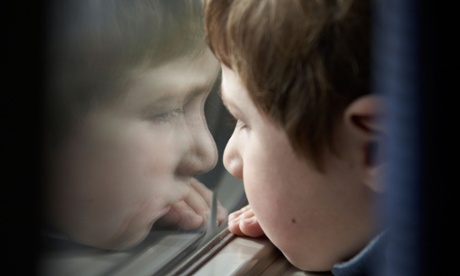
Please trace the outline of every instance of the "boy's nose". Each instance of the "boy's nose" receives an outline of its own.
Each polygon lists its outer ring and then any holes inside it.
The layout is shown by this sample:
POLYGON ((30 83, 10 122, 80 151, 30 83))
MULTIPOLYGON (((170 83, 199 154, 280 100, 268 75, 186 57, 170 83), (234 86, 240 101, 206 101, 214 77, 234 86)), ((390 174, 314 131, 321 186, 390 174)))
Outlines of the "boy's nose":
POLYGON ((223 160, 224 166, 230 174, 239 179, 243 179, 243 161, 239 152, 237 145, 236 137, 232 135, 232 136, 227 143, 227 144, 224 151, 223 160))
POLYGON ((217 148, 214 140, 209 130, 204 115, 190 124, 187 124, 187 134, 183 133, 188 137, 183 141, 187 144, 186 153, 179 166, 179 173, 185 175, 191 175, 205 173, 214 168, 217 162, 217 148))

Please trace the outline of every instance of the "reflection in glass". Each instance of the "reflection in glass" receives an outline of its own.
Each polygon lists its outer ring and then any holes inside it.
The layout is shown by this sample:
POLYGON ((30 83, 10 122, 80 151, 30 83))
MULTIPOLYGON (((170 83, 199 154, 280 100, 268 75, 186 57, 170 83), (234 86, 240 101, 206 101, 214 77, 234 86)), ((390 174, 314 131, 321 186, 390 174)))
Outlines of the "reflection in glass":
MULTIPOLYGON (((88 272, 86 264, 95 264, 90 273, 97 275, 115 270, 121 261, 132 260, 136 254, 141 254, 151 262, 153 257, 162 265, 192 244, 197 244, 209 216, 212 189, 217 189, 220 173, 201 175, 214 168, 218 160, 218 153, 204 116, 205 103, 210 93, 215 94, 219 65, 205 45, 202 29, 201 1, 152 1, 65 0, 50 5, 49 27, 47 96, 45 100, 45 130, 46 182, 43 201, 44 272, 88 272), (166 242, 168 249, 176 247, 180 250, 155 251, 150 248, 160 241, 166 242), (147 248, 152 255, 145 256, 147 248), (180 230, 170 234, 173 229, 180 230)), ((223 113, 207 101, 206 114, 213 114, 213 134, 223 135, 219 121, 223 113)), ((217 217, 219 223, 224 227, 228 207, 241 199, 241 193, 237 193, 232 204, 219 205, 217 217)))

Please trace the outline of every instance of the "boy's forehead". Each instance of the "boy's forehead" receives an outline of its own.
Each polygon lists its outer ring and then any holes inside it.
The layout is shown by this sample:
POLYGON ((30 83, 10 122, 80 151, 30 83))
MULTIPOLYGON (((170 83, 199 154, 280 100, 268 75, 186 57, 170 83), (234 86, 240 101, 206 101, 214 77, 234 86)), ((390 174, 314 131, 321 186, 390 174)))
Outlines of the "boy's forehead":
POLYGON ((226 66, 222 64, 221 66, 222 68, 222 81, 220 93, 224 103, 230 103, 232 100, 233 96, 239 92, 242 92, 246 90, 238 74, 231 69, 226 66))
POLYGON ((122 105, 124 109, 131 110, 135 110, 142 106, 160 105, 163 103, 178 102, 182 102, 199 94, 208 93, 211 89, 217 78, 218 74, 218 64, 215 60, 202 57, 197 59, 178 59, 156 68, 149 69, 132 76, 126 85, 124 95, 120 99, 116 105, 122 105))
POLYGON ((168 98, 173 92, 182 93, 209 88, 209 86, 213 84, 217 77, 218 71, 218 64, 214 59, 206 56, 203 56, 195 59, 179 59, 145 72, 139 79, 138 77, 137 85, 147 89, 152 88, 157 88, 157 98, 168 98))
POLYGON ((237 72, 222 64, 222 82, 220 91, 220 95, 224 105, 233 113, 238 113, 238 115, 243 116, 243 114, 252 114, 257 111, 253 107, 253 102, 249 95, 248 91, 237 72))

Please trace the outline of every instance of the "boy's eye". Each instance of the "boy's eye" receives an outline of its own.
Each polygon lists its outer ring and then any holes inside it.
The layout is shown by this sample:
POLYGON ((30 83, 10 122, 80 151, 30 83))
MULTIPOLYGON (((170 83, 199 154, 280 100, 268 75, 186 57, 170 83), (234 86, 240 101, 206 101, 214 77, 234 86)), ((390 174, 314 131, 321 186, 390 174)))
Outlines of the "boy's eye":
POLYGON ((234 129, 236 126, 238 121, 235 117, 230 114, 228 114, 227 119, 228 127, 234 129))
POLYGON ((159 114, 153 116, 153 121, 160 123, 166 123, 171 121, 178 117, 179 117, 184 114, 184 112, 183 108, 179 108, 174 110, 159 114))
POLYGON ((246 124, 241 121, 242 120, 237 119, 233 116, 230 114, 228 117, 228 123, 229 127, 234 128, 242 129, 246 128, 246 124))
POLYGON ((236 127, 240 129, 244 129, 248 126, 240 120, 237 120, 236 127))

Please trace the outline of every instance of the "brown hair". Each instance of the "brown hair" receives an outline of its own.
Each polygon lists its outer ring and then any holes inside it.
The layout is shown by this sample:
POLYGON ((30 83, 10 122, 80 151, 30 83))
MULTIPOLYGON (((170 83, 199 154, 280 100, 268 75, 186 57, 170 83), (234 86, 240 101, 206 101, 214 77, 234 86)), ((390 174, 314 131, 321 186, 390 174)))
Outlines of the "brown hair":
POLYGON ((205 18, 208 44, 219 60, 239 74, 247 88, 251 98, 260 110, 286 131, 292 146, 300 155, 310 158, 317 167, 321 170, 321 156, 326 148, 334 149, 332 141, 334 126, 347 105, 359 96, 369 93, 370 69, 370 13, 368 0, 326 0, 322 1, 304 0, 205 0, 205 18))

